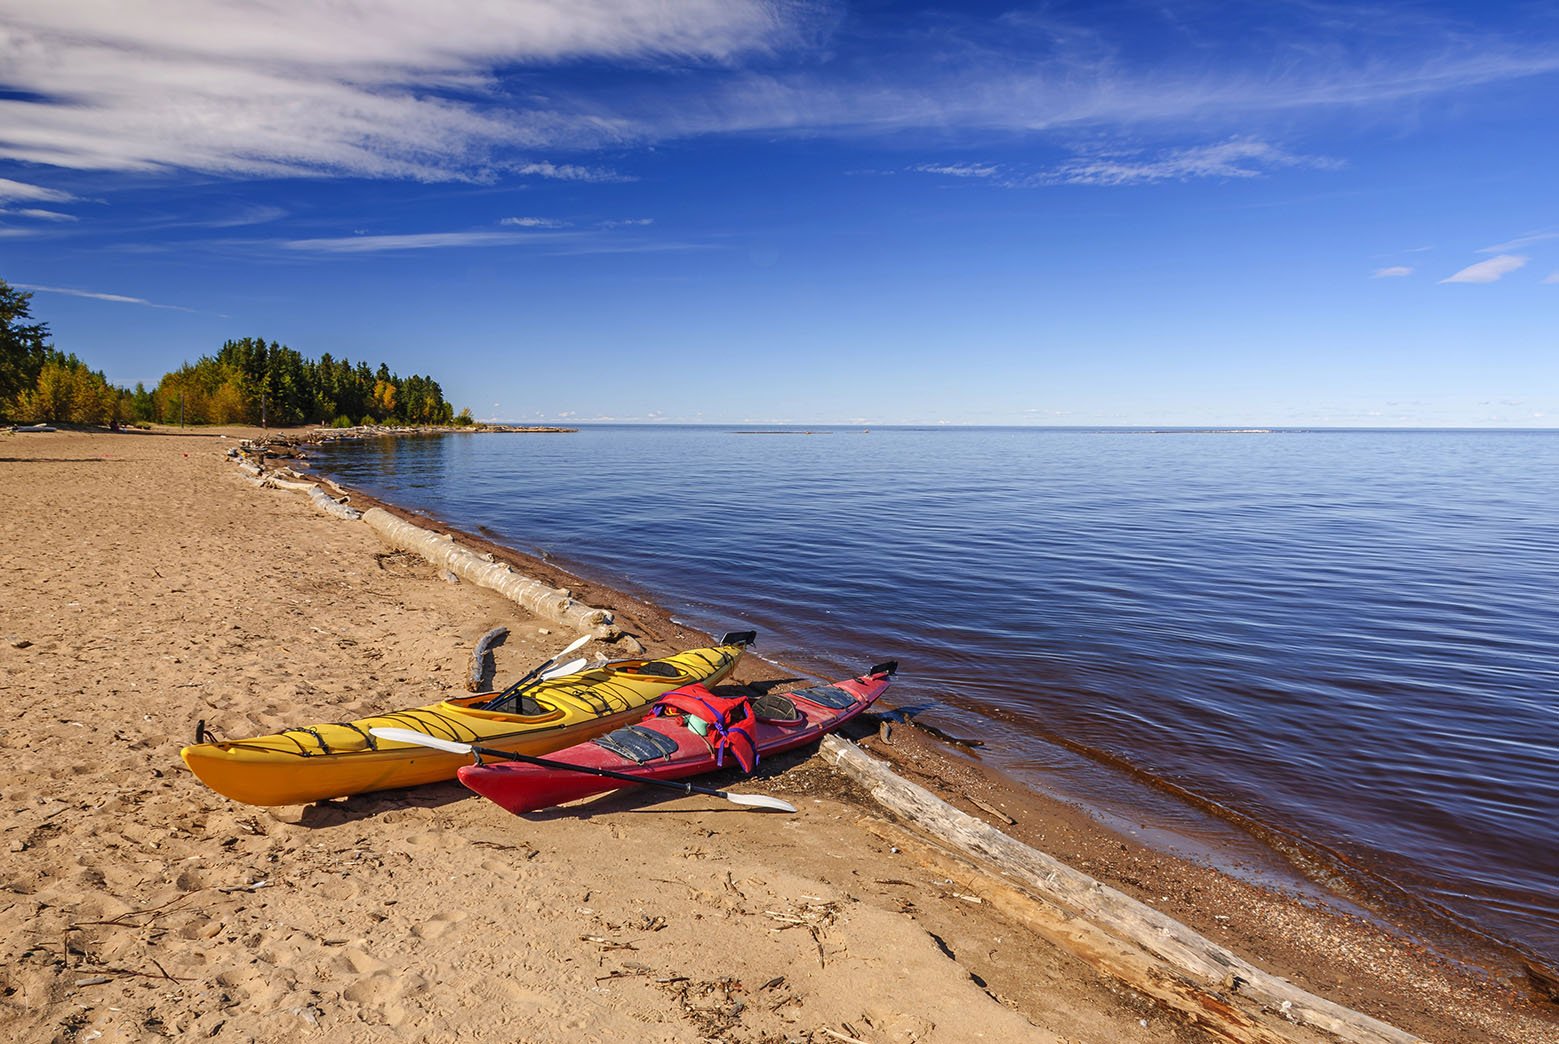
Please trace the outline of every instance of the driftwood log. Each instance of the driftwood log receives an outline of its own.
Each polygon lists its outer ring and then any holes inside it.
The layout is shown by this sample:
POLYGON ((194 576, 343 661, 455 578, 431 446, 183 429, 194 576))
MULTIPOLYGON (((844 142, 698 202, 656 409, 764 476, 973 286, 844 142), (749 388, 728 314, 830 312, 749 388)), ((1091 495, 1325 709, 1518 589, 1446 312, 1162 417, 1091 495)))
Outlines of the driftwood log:
POLYGON ((1315 995, 1258 968, 1190 928, 1071 867, 1008 836, 895 774, 890 766, 835 735, 823 740, 823 757, 866 788, 877 802, 938 842, 973 856, 980 868, 1003 875, 988 878, 987 888, 1027 897, 1026 910, 1020 915, 1046 936, 1111 975, 1179 1010, 1196 1024, 1242 1044, 1266 1044, 1297 1039, 1291 1023, 1319 1030, 1351 1044, 1422 1044, 1419 1037, 1315 995))
POLYGON ((316 485, 309 485, 308 490, 308 496, 316 508, 328 514, 347 520, 357 520, 362 518, 362 513, 346 504, 331 497, 316 485))
POLYGON ((363 518, 389 545, 419 554, 437 567, 447 570, 463 580, 496 591, 536 615, 551 619, 566 627, 589 632, 602 639, 613 638, 618 634, 610 611, 578 602, 567 592, 515 572, 507 564, 494 561, 456 543, 451 536, 428 531, 377 507, 364 512, 363 518))
POLYGON ((486 633, 477 643, 474 649, 469 679, 466 686, 469 692, 477 692, 486 691, 489 678, 488 668, 490 661, 491 646, 509 635, 509 629, 504 626, 498 626, 486 633))

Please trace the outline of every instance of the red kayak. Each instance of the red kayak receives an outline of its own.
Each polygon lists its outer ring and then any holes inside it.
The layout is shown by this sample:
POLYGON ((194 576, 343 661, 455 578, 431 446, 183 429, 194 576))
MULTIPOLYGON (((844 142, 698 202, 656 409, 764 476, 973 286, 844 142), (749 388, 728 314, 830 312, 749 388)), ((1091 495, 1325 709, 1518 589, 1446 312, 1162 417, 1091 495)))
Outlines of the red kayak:
POLYGON ((531 812, 633 785, 633 780, 674 780, 713 771, 730 762, 751 772, 761 757, 805 745, 860 714, 886 690, 898 665, 892 661, 874 666, 860 677, 762 697, 720 697, 698 683, 665 694, 642 722, 548 755, 545 761, 570 765, 572 769, 519 762, 480 763, 459 768, 458 779, 469 788, 514 814, 531 812), (615 774, 613 779, 592 774, 600 770, 615 774))

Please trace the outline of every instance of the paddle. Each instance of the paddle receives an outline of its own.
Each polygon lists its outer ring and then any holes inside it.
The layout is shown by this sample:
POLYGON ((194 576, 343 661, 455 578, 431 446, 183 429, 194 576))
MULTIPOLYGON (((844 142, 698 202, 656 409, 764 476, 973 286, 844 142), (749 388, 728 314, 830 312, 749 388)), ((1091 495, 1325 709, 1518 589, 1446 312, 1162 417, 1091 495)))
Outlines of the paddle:
POLYGON ((589 774, 634 783, 661 787, 689 794, 702 794, 721 798, 739 805, 789 812, 797 811, 795 807, 784 801, 764 795, 735 793, 707 788, 684 782, 643 778, 610 770, 596 768, 433 737, 413 730, 388 727, 374 727, 369 730, 377 738, 427 747, 455 754, 470 754, 524 762, 548 768, 589 774))
POLYGON ((538 682, 566 676, 577 673, 589 665, 589 660, 581 657, 560 665, 545 672, 536 679, 538 682))
POLYGON ((576 650, 591 640, 591 635, 582 635, 564 648, 494 697, 482 704, 482 709, 494 709, 516 696, 529 683, 534 680, 543 680, 539 677, 562 657, 576 650))

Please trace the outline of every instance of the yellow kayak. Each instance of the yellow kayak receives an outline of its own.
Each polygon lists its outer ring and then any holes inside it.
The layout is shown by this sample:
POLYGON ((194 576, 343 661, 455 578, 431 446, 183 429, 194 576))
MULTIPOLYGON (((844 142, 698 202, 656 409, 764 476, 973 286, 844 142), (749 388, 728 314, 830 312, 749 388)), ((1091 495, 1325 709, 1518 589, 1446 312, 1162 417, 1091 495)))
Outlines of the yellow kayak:
POLYGON ((180 751, 185 764, 210 788, 234 800, 254 805, 286 805, 451 779, 470 758, 372 737, 372 727, 409 728, 431 736, 526 754, 542 755, 574 745, 639 719, 646 707, 671 689, 696 682, 712 686, 731 674, 754 632, 726 635, 719 646, 689 650, 657 660, 624 660, 537 682, 501 711, 483 708, 495 695, 485 693, 344 723, 324 723, 246 740, 197 743, 180 751))

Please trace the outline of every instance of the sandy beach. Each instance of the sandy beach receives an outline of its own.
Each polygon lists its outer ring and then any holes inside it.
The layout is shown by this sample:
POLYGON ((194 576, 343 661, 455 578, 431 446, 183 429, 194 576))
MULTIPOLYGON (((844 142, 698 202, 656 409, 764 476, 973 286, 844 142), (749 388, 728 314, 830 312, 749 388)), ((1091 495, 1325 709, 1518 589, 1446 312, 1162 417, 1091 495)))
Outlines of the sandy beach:
MULTIPOLYGON (((0 1038, 19 1041, 294 1040, 828 1042, 1204 1041, 1219 1039, 1031 930, 996 898, 998 883, 898 842, 888 816, 814 756, 788 756, 743 786, 794 801, 796 816, 749 813, 712 799, 618 795, 540 817, 514 818, 452 783, 282 809, 238 805, 201 786, 177 758, 203 720, 228 739, 425 703, 463 690, 474 643, 494 626, 511 630, 495 653, 498 680, 517 677, 576 637, 481 588, 447 581, 420 558, 385 547, 368 527, 321 515, 300 495, 251 487, 223 455, 246 431, 0 434, 0 672, 12 714, 0 731, 8 762, 0 793, 0 1038)), ((1103 828, 1079 810, 1017 788, 909 727, 863 744, 912 779, 1305 988, 1425 1038, 1443 1042, 1559 1040, 1559 1019, 1487 953, 1456 963, 1400 933, 1152 851, 1103 828), (967 802, 969 795, 1017 820, 1008 825, 967 802)), ((487 548, 605 608, 654 655, 708 643, 651 605, 489 544, 487 548)), ((737 671, 738 682, 787 676, 754 655, 737 671)), ((1278 1024, 1289 1040, 1331 1040, 1326 1033, 1278 1024)), ((583 653, 624 656, 622 646, 594 642, 583 653)))

